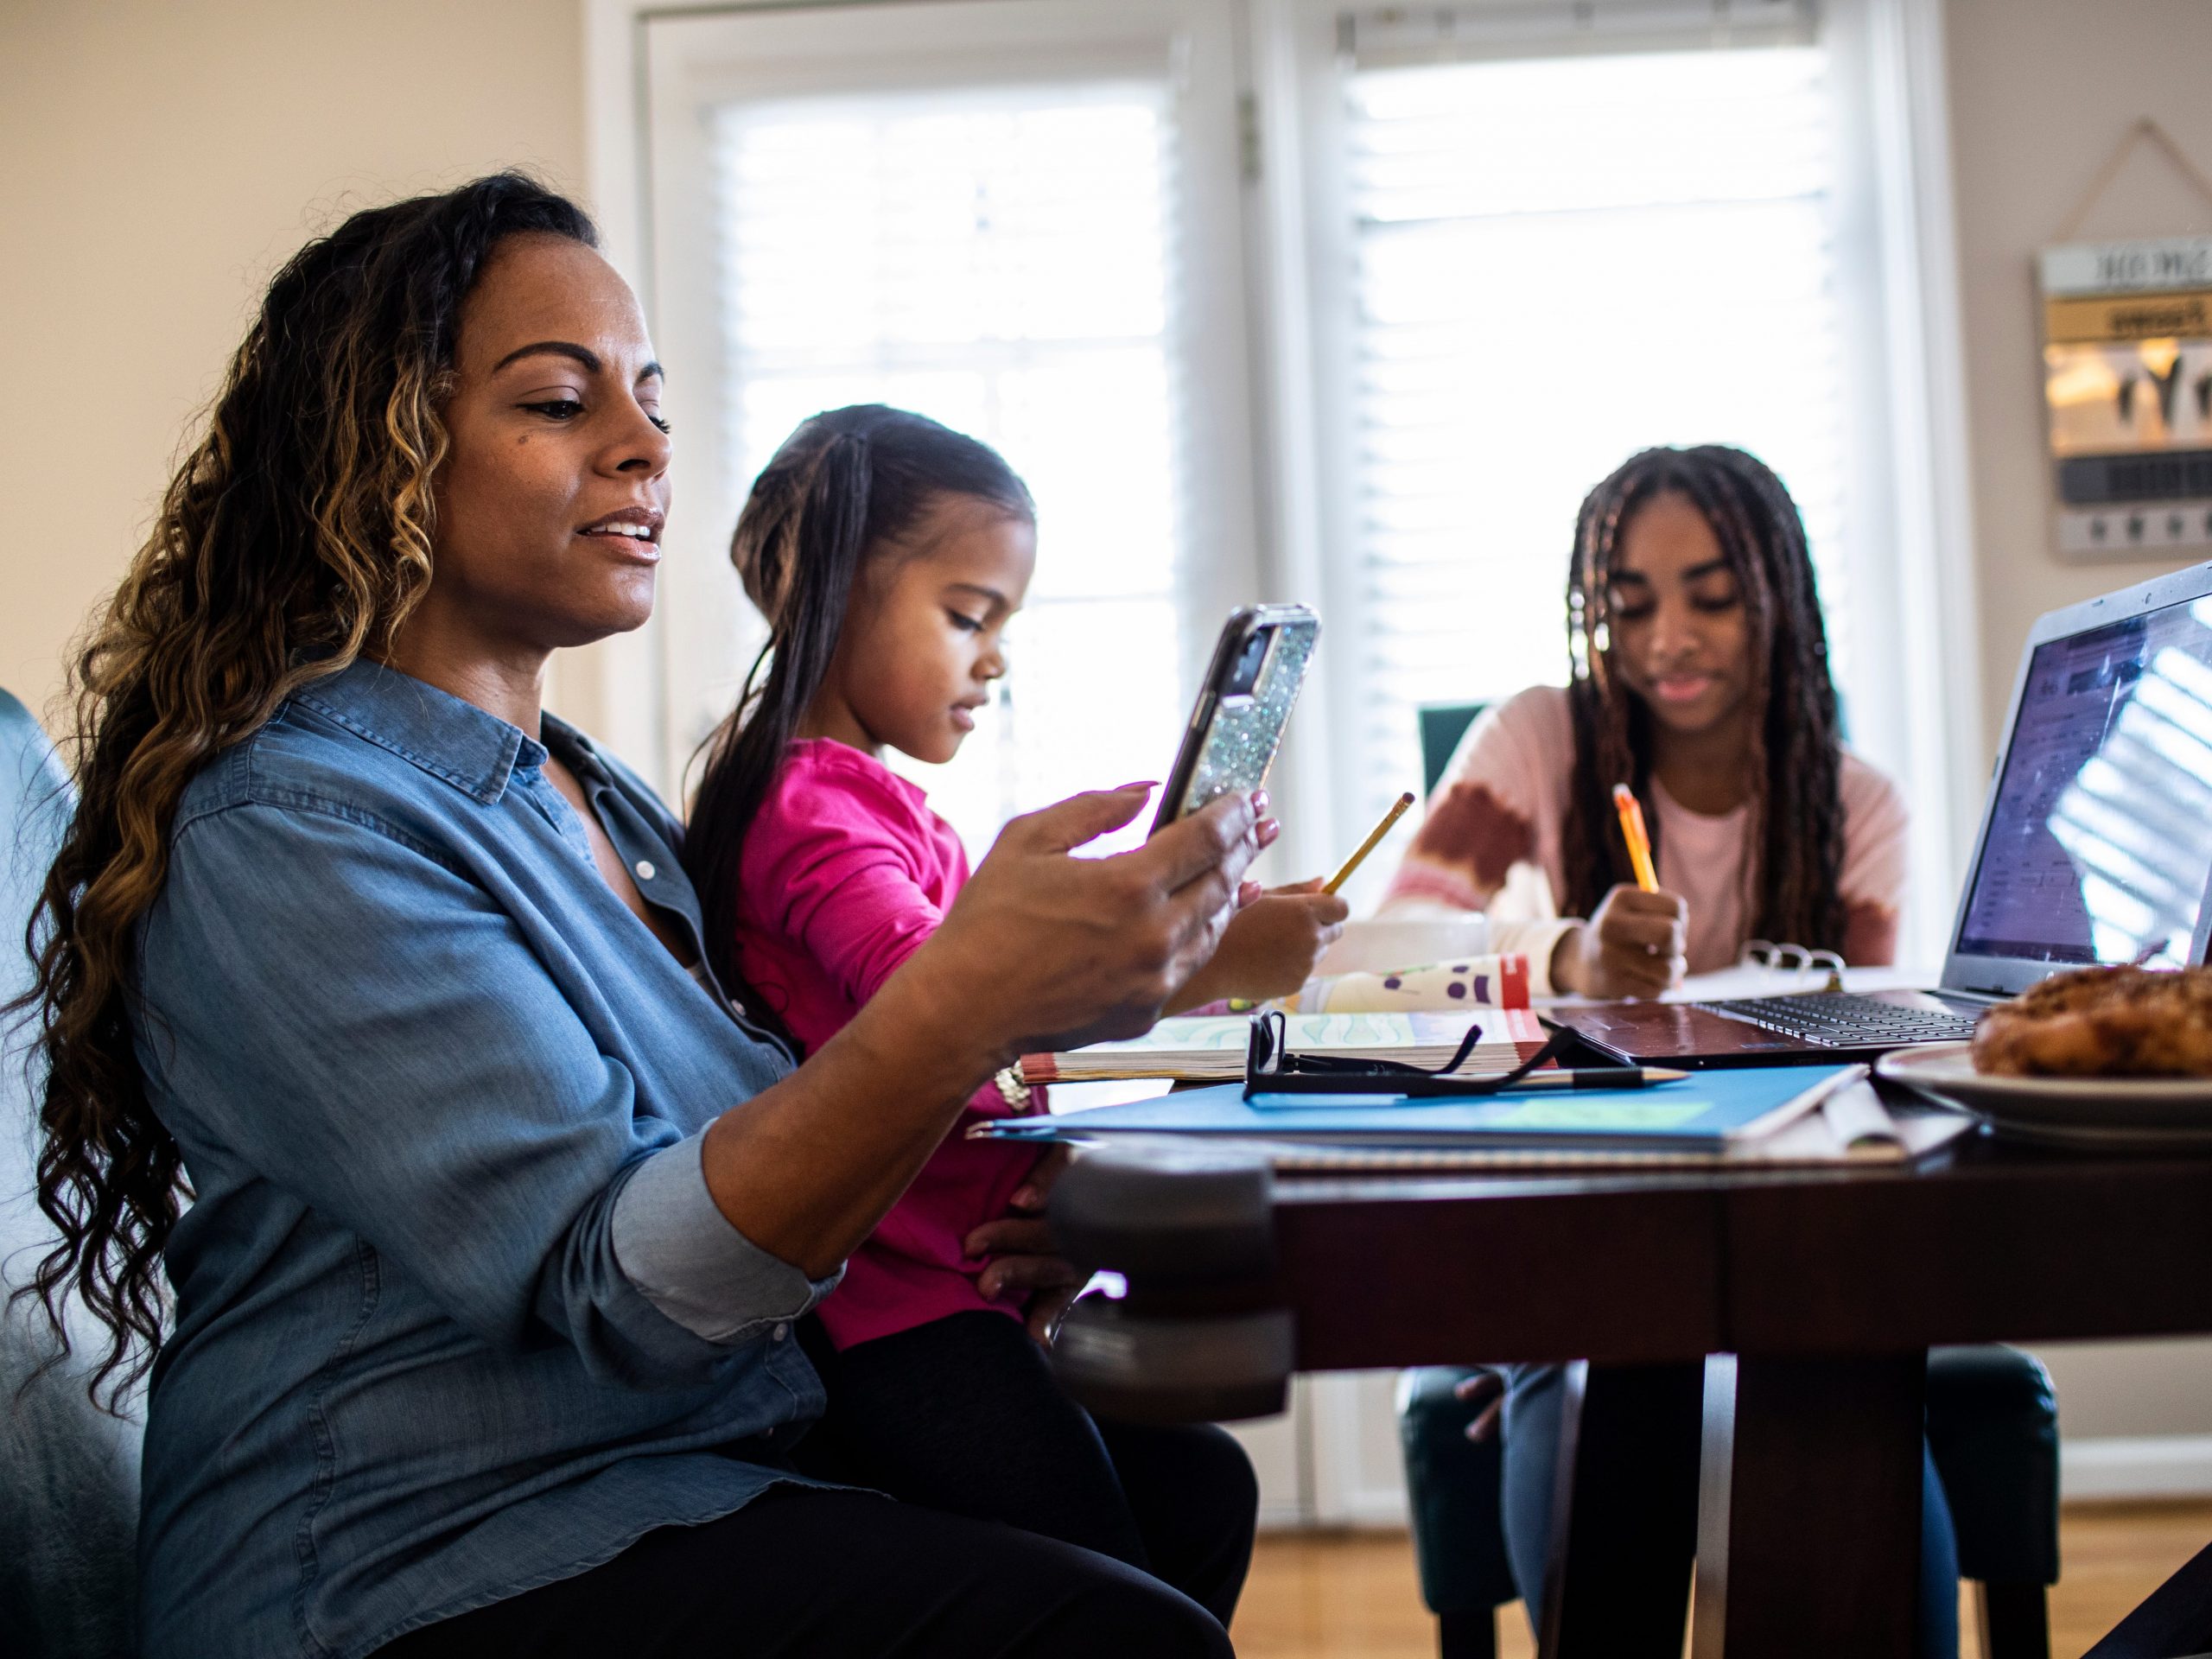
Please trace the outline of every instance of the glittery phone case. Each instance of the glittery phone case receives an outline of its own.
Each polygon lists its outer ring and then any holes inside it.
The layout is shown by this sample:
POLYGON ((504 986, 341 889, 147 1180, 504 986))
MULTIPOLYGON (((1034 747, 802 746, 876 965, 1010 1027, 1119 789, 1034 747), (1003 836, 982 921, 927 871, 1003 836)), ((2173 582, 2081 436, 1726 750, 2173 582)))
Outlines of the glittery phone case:
POLYGON ((1223 795, 1257 789, 1265 780, 1299 694, 1320 629, 1318 615, 1302 604, 1241 607, 1225 622, 1161 800, 1154 832, 1223 795), (1274 637, 1248 695, 1233 695, 1227 689, 1253 635, 1266 630, 1274 637))

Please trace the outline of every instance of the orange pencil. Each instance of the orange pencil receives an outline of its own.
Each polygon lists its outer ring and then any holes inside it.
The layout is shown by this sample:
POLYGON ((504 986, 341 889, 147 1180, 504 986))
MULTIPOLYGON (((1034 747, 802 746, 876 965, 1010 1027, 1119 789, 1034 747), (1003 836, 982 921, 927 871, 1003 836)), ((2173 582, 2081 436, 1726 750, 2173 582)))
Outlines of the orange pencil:
POLYGON ((1648 893, 1658 890, 1648 832, 1638 800, 1625 782, 1614 785, 1613 798, 1639 888, 1648 893))
POLYGON ((1363 842, 1323 887, 1323 893, 1333 895, 1381 842, 1404 813, 1414 804, 1415 797, 1411 791, 1405 791, 1396 801, 1363 842))

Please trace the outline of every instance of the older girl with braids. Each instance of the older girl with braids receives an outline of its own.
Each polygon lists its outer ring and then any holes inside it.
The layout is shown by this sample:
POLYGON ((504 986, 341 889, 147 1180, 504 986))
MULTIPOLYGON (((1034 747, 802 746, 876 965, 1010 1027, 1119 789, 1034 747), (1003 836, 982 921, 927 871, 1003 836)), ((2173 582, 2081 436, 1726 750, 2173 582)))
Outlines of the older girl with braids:
MULTIPOLYGON (((1080 798, 1011 823, 929 939, 803 1065, 711 960, 677 823, 638 778, 539 706, 549 653, 641 625, 652 607, 672 452, 643 316, 577 207, 524 178, 507 175, 353 216, 280 271, 152 531, 78 664, 79 811, 43 893, 37 995, 46 1080, 39 1200, 61 1236, 36 1276, 49 1308, 75 1293, 110 1326, 109 1382, 151 1370, 139 1546, 143 1654, 1228 1654, 1221 1624, 1189 1599, 1120 1561, 1047 1539, 808 1480, 789 1458, 823 1391, 791 1333, 992 1074, 1022 1051, 1141 1031, 1211 952, 1271 824, 1250 799, 1224 800, 1118 858, 1069 855, 1141 810, 1141 788, 1080 798)), ((1039 1223, 1019 1219, 996 1242, 1001 1258, 1039 1262, 1039 1223)))
POLYGON ((1401 914, 1429 906, 1568 917, 1536 938, 1533 965, 1559 988, 1605 995, 1654 994, 1680 974, 1726 967, 1749 938, 1836 950, 1855 965, 1891 961, 1905 873, 1905 812, 1895 787, 1842 745, 1814 573, 1800 517, 1779 479, 1747 453, 1716 446, 1640 453, 1593 490, 1580 509, 1567 593, 1571 684, 1527 690, 1478 720, 1452 765, 1385 904, 1401 914), (1611 796, 1625 781, 1645 804, 1662 892, 1637 891, 1611 796))
MULTIPOLYGON (((1596 487, 1581 505, 1567 589, 1571 684, 1527 690, 1478 720, 1460 748, 1385 904, 1402 914, 1435 906, 1567 918, 1526 930, 1554 988, 1605 995, 1656 994, 1681 975, 1727 966, 1751 937, 1836 950, 1854 965, 1891 962, 1905 874, 1905 813, 1896 788, 1842 745, 1809 550, 1796 506, 1772 471, 1740 449, 1713 446, 1643 451, 1596 487), (1662 892, 1638 890, 1611 797, 1625 781, 1646 805, 1662 892)), ((1562 1371, 1554 1365, 1477 1372, 1459 1391, 1479 1407, 1470 1437, 1504 1433, 1502 1518, 1516 1580, 1531 1612, 1542 1607, 1560 1421, 1562 1371)), ((1956 1550, 1942 1490, 1924 1455, 1919 1639, 1922 1659, 1956 1654, 1956 1550)), ((1642 1511, 1675 1517, 1670 1536, 1647 1541, 1657 1558, 1687 1551, 1694 1528, 1697 1425, 1686 1421, 1673 1463, 1681 1484, 1642 1511)))

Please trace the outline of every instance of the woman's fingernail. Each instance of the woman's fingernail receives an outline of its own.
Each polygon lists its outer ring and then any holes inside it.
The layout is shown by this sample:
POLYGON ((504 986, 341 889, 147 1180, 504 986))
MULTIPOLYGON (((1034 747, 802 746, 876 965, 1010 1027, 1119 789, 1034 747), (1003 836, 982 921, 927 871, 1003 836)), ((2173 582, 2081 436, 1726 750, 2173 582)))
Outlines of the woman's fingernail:
POLYGON ((1271 804, 1271 798, 1267 789, 1262 788, 1253 791, 1250 798, 1255 817, 1263 819, 1267 817, 1271 804))
POLYGON ((1273 844, 1279 837, 1281 831, 1280 822, 1272 818, 1262 818, 1256 827, 1256 837, 1260 847, 1263 849, 1273 844))

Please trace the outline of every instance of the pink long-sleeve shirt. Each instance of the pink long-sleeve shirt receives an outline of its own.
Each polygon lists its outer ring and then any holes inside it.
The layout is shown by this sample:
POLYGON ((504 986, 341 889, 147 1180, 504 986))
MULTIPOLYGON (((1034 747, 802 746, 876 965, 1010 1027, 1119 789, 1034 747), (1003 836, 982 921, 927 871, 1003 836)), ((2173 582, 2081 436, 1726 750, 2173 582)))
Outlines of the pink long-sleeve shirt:
MULTIPOLYGON (((842 1027, 938 926, 969 874, 957 833, 928 806, 925 791, 863 753, 831 739, 797 741, 744 840, 737 957, 747 983, 779 1014, 810 1054, 842 1027)), ((1018 1308, 985 1300, 976 1282, 985 1263, 965 1256, 962 1243, 973 1227, 1006 1214, 1012 1195, 1039 1156, 1035 1149, 966 1140, 974 1122, 1015 1114, 994 1084, 971 1097, 957 1123, 902 1197, 850 1259, 842 1281, 819 1309, 830 1339, 841 1349, 971 1309, 989 1308, 1019 1318, 1018 1308)))

